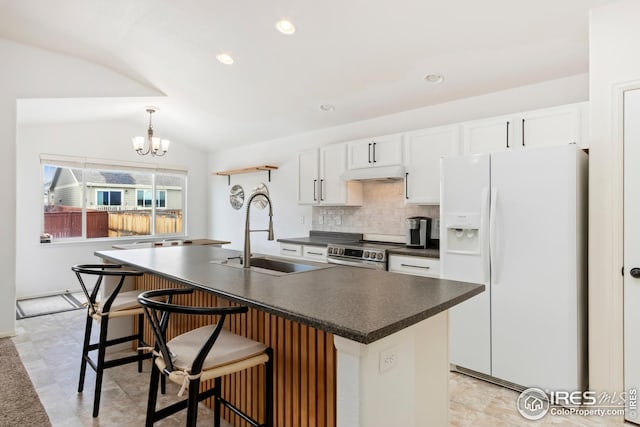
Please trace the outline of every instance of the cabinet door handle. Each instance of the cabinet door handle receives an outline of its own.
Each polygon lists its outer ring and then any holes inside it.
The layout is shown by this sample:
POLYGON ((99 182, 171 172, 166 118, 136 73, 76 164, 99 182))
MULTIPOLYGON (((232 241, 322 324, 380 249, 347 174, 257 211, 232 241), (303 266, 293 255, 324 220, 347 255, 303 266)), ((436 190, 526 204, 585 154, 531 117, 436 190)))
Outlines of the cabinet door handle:
POLYGON ((322 201, 324 200, 323 195, 323 187, 324 179, 320 179, 320 200, 322 201))
POLYGON ((506 123, 506 148, 509 148, 509 131, 510 123, 508 120, 506 123))
POLYGON ((525 119, 522 119, 522 146, 525 146, 525 119))
POLYGON ((282 248, 282 251, 291 252, 297 252, 297 250, 293 249, 286 248, 282 248))
POLYGON ((405 174, 405 199, 409 199, 408 190, 408 177, 409 173, 407 171, 405 174))
POLYGON ((368 145, 368 163, 372 163, 371 156, 371 149, 372 145, 370 142, 368 145))
POLYGON ((319 252, 314 252, 308 251, 307 254, 315 255, 319 255, 320 256, 324 255, 323 253, 319 252))
POLYGON ((403 267, 407 267, 416 268, 425 269, 427 270, 431 268, 428 266, 423 266, 408 264, 401 263, 400 265, 403 267))
POLYGON ((315 178, 313 181, 313 200, 316 201, 317 201, 316 189, 317 185, 317 181, 315 178))
POLYGON ((376 163, 376 144, 374 141, 373 146, 373 163, 376 163))

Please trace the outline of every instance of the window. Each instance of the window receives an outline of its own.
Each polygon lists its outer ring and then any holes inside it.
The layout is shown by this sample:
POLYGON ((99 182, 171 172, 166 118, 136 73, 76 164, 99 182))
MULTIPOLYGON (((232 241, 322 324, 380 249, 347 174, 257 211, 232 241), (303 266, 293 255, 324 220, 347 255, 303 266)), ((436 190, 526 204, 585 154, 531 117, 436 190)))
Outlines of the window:
POLYGON ((184 209, 186 197, 186 171, 150 168, 128 165, 109 165, 84 159, 66 158, 42 155, 43 223, 41 232, 51 235, 53 240, 71 239, 76 240, 82 239, 185 235, 184 209))
MULTIPOLYGON (((137 207, 150 208, 152 205, 152 190, 137 190, 137 207)), ((166 190, 156 190, 156 208, 166 208, 166 190)))
POLYGON ((98 190, 96 190, 96 205, 101 206, 120 206, 122 203, 122 191, 98 190))

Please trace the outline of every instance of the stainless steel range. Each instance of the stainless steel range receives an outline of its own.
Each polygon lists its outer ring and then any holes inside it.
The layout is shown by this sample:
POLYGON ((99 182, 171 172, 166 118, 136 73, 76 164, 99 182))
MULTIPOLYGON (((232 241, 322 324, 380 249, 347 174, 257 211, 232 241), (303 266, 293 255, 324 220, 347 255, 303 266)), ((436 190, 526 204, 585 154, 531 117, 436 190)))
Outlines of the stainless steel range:
POLYGON ((347 243, 329 243, 327 247, 327 261, 331 263, 380 270, 387 270, 387 248, 403 246, 405 245, 395 245, 386 243, 368 242, 349 242, 347 243))

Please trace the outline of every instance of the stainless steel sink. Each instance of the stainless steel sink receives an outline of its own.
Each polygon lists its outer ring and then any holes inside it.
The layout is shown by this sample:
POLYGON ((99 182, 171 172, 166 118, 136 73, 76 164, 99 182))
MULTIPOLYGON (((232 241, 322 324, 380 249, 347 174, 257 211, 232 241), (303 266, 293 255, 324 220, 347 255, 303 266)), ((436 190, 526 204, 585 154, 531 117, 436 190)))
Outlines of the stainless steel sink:
MULTIPOLYGON (((330 265, 317 265, 295 262, 287 260, 262 257, 251 257, 250 270, 275 275, 283 275, 293 273, 298 273, 311 271, 330 267, 330 265)), ((242 265, 239 258, 229 258, 231 259, 215 260, 209 261, 212 263, 238 268, 242 267, 242 265)))
POLYGON ((314 270, 320 268, 322 268, 310 265, 277 260, 255 257, 257 258, 251 258, 251 267, 261 268, 280 272, 284 273, 288 273, 308 271, 314 270))

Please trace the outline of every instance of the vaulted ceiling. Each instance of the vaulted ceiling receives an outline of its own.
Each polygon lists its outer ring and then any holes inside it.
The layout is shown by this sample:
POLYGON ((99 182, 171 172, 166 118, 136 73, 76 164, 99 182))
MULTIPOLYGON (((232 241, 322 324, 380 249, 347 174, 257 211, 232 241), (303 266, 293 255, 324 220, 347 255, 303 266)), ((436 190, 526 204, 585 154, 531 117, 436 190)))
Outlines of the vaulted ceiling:
MULTIPOLYGON (((440 0, 133 0, 0 0, 0 37, 96 62, 158 90, 167 98, 155 101, 162 109, 155 117, 156 128, 209 149, 266 140, 556 78, 588 72, 588 10, 612 0, 440 0), (273 26, 281 18, 289 18, 297 27, 294 35, 282 35, 273 26), (231 54, 236 62, 225 66, 215 58, 221 51, 231 54), (430 73, 442 74, 444 81, 438 84, 427 83, 423 77, 430 73), (322 104, 333 104, 335 111, 320 110, 322 104)), ((88 119, 109 108, 142 124, 146 124, 145 100, 104 100, 92 108, 82 103, 68 103, 51 116, 51 120, 88 119)))

